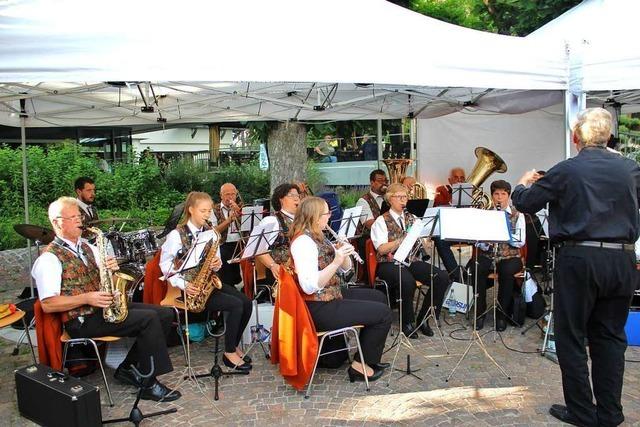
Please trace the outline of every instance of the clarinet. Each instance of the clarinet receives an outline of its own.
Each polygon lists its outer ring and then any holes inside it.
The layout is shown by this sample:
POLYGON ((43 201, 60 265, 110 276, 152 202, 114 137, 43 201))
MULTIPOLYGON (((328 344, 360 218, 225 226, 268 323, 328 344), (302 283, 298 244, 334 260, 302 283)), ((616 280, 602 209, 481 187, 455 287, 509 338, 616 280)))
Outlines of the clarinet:
MULTIPOLYGON (((336 243, 349 243, 347 238, 345 237, 340 237, 331 227, 327 226, 326 228, 330 233, 336 240, 336 243)), ((360 256, 355 250, 352 255, 355 261, 359 263, 359 264, 363 264, 364 262, 360 256)))

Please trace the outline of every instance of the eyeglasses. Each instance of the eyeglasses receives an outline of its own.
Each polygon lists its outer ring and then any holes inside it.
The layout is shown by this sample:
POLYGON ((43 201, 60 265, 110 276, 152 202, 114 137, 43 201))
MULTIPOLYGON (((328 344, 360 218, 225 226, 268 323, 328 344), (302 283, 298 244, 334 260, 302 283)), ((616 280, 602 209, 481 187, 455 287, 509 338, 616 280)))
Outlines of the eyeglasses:
POLYGON ((292 194, 287 194, 286 196, 292 199, 300 199, 300 195, 296 193, 290 193, 292 194))
POLYGON ((70 220, 81 220, 82 218, 82 216, 80 215, 75 215, 67 217, 60 216, 56 217, 57 219, 70 220))
POLYGON ((408 198, 408 196, 406 195, 393 195, 389 197, 395 198, 401 200, 407 200, 408 198))

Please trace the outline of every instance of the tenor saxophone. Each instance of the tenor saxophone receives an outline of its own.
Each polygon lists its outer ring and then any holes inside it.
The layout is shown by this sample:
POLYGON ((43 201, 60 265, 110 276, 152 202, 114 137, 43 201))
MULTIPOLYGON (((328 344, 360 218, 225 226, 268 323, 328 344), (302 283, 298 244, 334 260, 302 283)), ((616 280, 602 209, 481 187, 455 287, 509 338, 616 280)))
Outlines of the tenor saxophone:
POLYGON ((220 234, 213 228, 215 241, 211 246, 203 263, 196 277, 191 281, 191 285, 197 289, 198 293, 194 295, 187 294, 186 299, 186 306, 189 311, 197 313, 204 311, 208 299, 214 289, 221 289, 222 283, 220 279, 214 271, 213 266, 214 261, 217 257, 217 254, 221 238, 220 234))
POLYGON ((120 323, 126 319, 128 315, 127 296, 127 290, 128 284, 133 282, 134 278, 122 272, 115 272, 116 281, 114 283, 111 275, 106 266, 106 240, 102 231, 97 228, 88 228, 86 229, 96 235, 96 245, 98 249, 99 255, 100 291, 112 294, 114 298, 111 304, 103 309, 103 317, 107 323, 120 323))

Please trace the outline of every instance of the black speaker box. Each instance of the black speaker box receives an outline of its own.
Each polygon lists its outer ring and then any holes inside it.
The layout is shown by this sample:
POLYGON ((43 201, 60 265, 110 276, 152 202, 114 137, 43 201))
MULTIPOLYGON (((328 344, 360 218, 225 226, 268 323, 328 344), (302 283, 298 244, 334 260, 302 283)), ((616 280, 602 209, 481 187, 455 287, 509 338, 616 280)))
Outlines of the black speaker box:
POLYGON ((29 366, 15 371, 15 378, 18 407, 21 415, 42 426, 62 427, 89 426, 102 426, 102 419, 99 389, 84 381, 69 376, 43 365, 38 364, 29 366))

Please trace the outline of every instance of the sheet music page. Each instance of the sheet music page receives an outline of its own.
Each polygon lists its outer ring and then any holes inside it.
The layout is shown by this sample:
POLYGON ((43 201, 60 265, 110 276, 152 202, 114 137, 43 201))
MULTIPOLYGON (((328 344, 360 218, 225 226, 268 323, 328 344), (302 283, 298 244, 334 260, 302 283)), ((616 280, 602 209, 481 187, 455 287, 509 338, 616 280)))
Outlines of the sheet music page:
POLYGON ((415 220, 407 234, 397 250, 394 255, 394 260, 400 262, 404 262, 410 253, 416 241, 419 237, 424 227, 424 221, 417 219, 419 220, 415 220))
POLYGON ((425 224, 420 235, 421 238, 431 237, 435 237, 439 236, 440 231, 438 215, 439 215, 439 208, 427 208, 422 216, 424 217, 420 220, 425 224))
POLYGON ((258 224, 253 230, 242 253, 241 259, 249 258, 253 256, 265 253, 269 250, 269 246, 275 241, 279 233, 274 232, 277 223, 268 223, 264 224, 258 224), (259 235, 263 234, 262 237, 259 235))
POLYGON ((548 220, 548 212, 546 208, 544 208, 536 213, 536 215, 540 221, 543 231, 544 235, 548 237, 549 236, 549 232, 548 227, 549 227, 548 220))
MULTIPOLYGON (((450 206, 442 206, 438 207, 431 207, 426 209, 424 213, 423 217, 428 217, 429 221, 433 217, 438 216, 441 209, 456 209, 450 206)), ((438 219, 432 234, 433 237, 439 237, 441 233, 440 228, 440 220, 438 219)), ((431 230, 430 226, 426 227, 427 231, 431 230)))
POLYGON ((263 218, 263 206, 243 206, 242 211, 241 232, 247 232, 251 231, 253 227, 257 226, 263 218))
POLYGON ((208 230, 200 233, 196 238, 194 242, 194 249, 189 254, 183 265, 183 270, 187 270, 191 268, 196 267, 199 263, 203 256, 207 255, 203 253, 207 243, 211 240, 215 243, 216 235, 214 230, 208 230))
POLYGON ((510 225, 504 211, 488 210, 484 210, 473 208, 459 208, 455 209, 440 209, 440 234, 441 238, 446 240, 492 242, 507 242, 511 240, 510 225))
POLYGON ((360 221, 360 217, 362 210, 362 206, 355 206, 355 207, 346 209, 344 210, 338 233, 340 237, 352 238, 355 234, 356 230, 356 227, 360 221))
POLYGON ((474 185, 469 183, 460 183, 452 185, 452 195, 451 206, 471 206, 473 199, 474 185))

